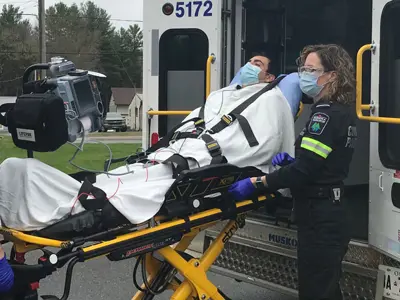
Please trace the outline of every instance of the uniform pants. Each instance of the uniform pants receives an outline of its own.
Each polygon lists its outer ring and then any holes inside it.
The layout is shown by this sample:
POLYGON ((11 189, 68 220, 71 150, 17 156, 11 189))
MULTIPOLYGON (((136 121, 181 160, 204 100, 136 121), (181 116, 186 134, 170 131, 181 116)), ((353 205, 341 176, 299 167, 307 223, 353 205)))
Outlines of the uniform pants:
POLYGON ((300 198, 296 197, 294 209, 298 231, 298 266, 299 300, 320 300, 324 299, 335 300, 342 300, 342 294, 339 283, 342 272, 342 261, 347 251, 350 238, 349 232, 347 210, 346 211, 344 198, 338 204, 334 204, 332 199, 324 199, 300 198))

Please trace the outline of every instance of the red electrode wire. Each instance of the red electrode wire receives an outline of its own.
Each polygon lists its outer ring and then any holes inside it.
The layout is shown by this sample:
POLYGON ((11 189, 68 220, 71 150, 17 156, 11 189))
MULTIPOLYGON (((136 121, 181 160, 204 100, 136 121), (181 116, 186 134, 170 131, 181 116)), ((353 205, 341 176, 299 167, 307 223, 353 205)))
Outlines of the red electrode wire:
MULTIPOLYGON (((156 157, 158 153, 163 152, 170 151, 172 151, 168 149, 165 149, 157 151, 156 152, 153 160, 150 161, 151 164, 155 165, 156 161, 156 157)), ((148 174, 149 176, 148 168, 148 164, 145 165, 146 173, 146 178, 145 182, 149 181, 148 180, 148 174)))
MULTIPOLYGON (((82 195, 85 195, 89 197, 90 196, 94 196, 91 194, 86 193, 82 193, 77 196, 71 209, 70 214, 71 215, 74 208, 77 202, 82 195)), ((109 200, 115 196, 118 191, 120 187, 120 183, 124 184, 123 183, 122 181, 119 177, 118 179, 118 184, 117 188, 115 192, 112 196, 108 198, 107 196, 106 199, 109 200)))

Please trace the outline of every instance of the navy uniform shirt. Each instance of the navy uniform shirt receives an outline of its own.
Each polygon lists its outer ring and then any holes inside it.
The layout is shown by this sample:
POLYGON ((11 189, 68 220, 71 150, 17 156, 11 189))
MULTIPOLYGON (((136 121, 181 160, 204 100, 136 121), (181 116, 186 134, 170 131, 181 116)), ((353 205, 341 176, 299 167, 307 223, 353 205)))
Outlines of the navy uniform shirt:
POLYGON ((298 137, 295 144, 295 162, 276 171, 266 175, 267 187, 272 190, 277 190, 283 188, 302 189, 308 186, 332 185, 341 184, 348 174, 351 161, 357 137, 357 133, 355 121, 354 106, 325 100, 321 100, 313 105, 310 117, 305 127, 298 137))

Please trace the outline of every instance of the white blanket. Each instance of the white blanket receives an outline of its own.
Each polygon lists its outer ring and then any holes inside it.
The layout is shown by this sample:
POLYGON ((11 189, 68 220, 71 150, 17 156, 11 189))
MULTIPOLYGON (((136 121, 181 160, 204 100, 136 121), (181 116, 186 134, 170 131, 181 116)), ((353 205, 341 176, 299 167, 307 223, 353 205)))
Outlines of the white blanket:
MULTIPOLYGON (((72 210, 73 214, 83 211, 83 207, 76 201, 81 184, 66 174, 35 159, 8 158, 0 166, 0 220, 7 227, 26 231, 42 229, 60 220, 72 210)), ((242 113, 249 123, 259 143, 258 147, 250 147, 238 123, 234 122, 222 131, 211 136, 218 141, 228 162, 240 167, 254 166, 266 172, 271 172, 270 162, 275 154, 284 150, 293 156, 294 150, 294 122, 290 107, 279 88, 275 88, 260 97, 242 113)), ((103 174, 97 176, 96 186, 104 190, 113 206, 131 222, 137 224, 148 220, 158 212, 163 203, 165 194, 172 183, 172 168, 168 165, 148 165, 136 164, 128 167, 135 173, 121 176, 110 176, 103 174)), ((211 93, 206 102, 205 111, 206 128, 210 128, 220 120, 221 116, 230 111, 266 85, 258 84, 238 90, 231 86, 211 93)), ((150 155, 149 159, 160 162, 168 158, 174 153, 178 153, 185 157, 195 158, 198 163, 191 163, 190 168, 209 165, 211 158, 202 139, 187 139, 178 141, 150 155)), ((190 122, 181 127, 178 131, 193 131, 194 125, 190 122)), ((109 173, 122 173, 127 171, 126 167, 119 167, 109 173)), ((186 119, 198 116, 200 107, 191 113, 186 119)))

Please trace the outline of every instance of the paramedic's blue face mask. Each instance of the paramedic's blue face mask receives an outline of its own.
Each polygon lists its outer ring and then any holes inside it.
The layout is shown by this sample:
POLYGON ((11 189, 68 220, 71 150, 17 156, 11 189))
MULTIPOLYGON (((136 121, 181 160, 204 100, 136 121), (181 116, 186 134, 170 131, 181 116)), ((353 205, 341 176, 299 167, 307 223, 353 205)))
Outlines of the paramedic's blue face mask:
POLYGON ((249 62, 244 66, 242 67, 240 75, 241 83, 243 85, 247 85, 254 84, 259 82, 259 74, 262 70, 260 67, 253 65, 249 62))
POLYGON ((305 94, 310 97, 315 98, 320 94, 325 85, 318 85, 318 81, 319 77, 323 74, 319 75, 315 74, 315 72, 310 72, 304 71, 299 73, 300 79, 300 88, 304 94, 305 94))

